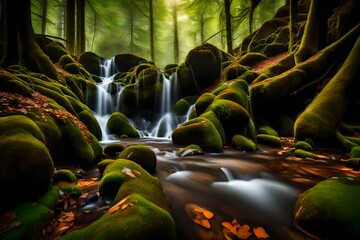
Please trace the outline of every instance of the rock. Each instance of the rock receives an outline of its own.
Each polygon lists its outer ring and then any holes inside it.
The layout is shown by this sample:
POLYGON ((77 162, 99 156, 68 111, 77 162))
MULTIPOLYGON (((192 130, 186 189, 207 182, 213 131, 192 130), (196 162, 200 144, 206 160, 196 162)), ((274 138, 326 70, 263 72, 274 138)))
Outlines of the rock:
POLYGON ((275 131, 272 127, 265 125, 263 125, 259 127, 258 132, 260 134, 264 134, 278 137, 279 136, 276 130, 275 131))
POLYGON ((147 62, 147 60, 141 57, 128 53, 124 53, 126 54, 119 54, 115 56, 115 63, 117 67, 120 72, 127 72, 132 68, 138 65, 142 62, 147 62))
POLYGON ((214 100, 215 99, 215 95, 211 93, 204 93, 199 97, 195 103, 194 109, 196 113, 197 116, 200 116, 210 105, 214 100))
POLYGON ((257 149, 257 147, 255 143, 250 139, 244 136, 237 134, 232 137, 231 142, 232 146, 238 150, 242 151, 253 152, 257 149))
POLYGON ((294 212, 296 224, 306 231, 316 236, 321 239, 337 240, 340 239, 360 239, 360 221, 358 221, 360 210, 359 200, 360 192, 360 181, 358 178, 338 177, 333 177, 319 183, 302 194, 297 201, 294 212))
POLYGON ((101 160, 97 165, 97 169, 98 168, 101 175, 102 175, 106 167, 110 164, 116 160, 113 159, 105 159, 101 160))
POLYGON ((157 163, 157 158, 153 150, 149 147, 148 146, 135 144, 128 147, 124 150, 118 155, 118 158, 123 159, 127 159, 132 161, 138 164, 147 171, 151 173, 155 171, 157 163))
POLYGON ((317 155, 308 151, 301 149, 295 149, 295 156, 302 158, 306 158, 317 159, 317 155))
POLYGON ((104 148, 104 154, 109 156, 110 157, 117 157, 119 153, 120 153, 126 148, 120 143, 112 143, 108 145, 104 148))
POLYGON ((201 147, 203 150, 211 152, 223 152, 223 144, 219 133, 216 128, 211 121, 207 119, 202 117, 198 117, 190 120, 177 128, 172 134, 172 139, 175 144, 186 145, 195 144, 201 147))
POLYGON ((181 98, 181 99, 177 101, 173 107, 173 111, 176 115, 180 116, 182 115, 186 115, 190 107, 190 105, 188 101, 183 98, 181 98))
POLYGON ((192 144, 185 147, 185 148, 180 151, 179 155, 182 157, 196 155, 201 155, 205 153, 203 151, 198 145, 192 144))
POLYGON ((139 133, 136 130, 130 123, 127 117, 123 114, 119 112, 114 112, 110 117, 107 123, 106 127, 108 130, 110 134, 114 134, 120 137, 123 135, 125 135, 131 138, 136 138, 140 137, 139 133))
POLYGON ((266 145, 274 147, 281 147, 281 141, 279 137, 265 134, 258 134, 256 137, 257 143, 266 145))
POLYGON ((298 141, 297 143, 296 141, 295 147, 296 149, 300 149, 308 151, 312 151, 314 150, 313 148, 308 142, 304 141, 298 141))
POLYGON ((77 178, 73 172, 67 169, 60 169, 55 172, 55 176, 54 177, 55 181, 65 181, 71 183, 75 183, 77 182, 77 178))
POLYGON ((92 52, 84 52, 79 58, 79 63, 83 65, 84 67, 89 73, 94 74, 98 76, 100 76, 101 72, 100 63, 101 65, 101 58, 96 54, 92 52))

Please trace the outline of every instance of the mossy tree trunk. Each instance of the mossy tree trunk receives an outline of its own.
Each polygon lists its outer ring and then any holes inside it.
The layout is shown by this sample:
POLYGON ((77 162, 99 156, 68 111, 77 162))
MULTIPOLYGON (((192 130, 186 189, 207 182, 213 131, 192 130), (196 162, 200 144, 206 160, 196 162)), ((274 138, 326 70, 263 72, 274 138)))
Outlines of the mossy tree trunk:
POLYGON ((233 54, 233 48, 232 43, 233 39, 232 38, 232 31, 231 14, 230 8, 231 6, 231 0, 226 0, 224 1, 225 15, 226 33, 227 45, 227 51, 229 54, 233 54))
POLYGON ((57 79, 57 73, 53 64, 47 55, 41 49, 35 39, 31 19, 31 5, 30 0, 3 0, 4 15, 1 19, 3 28, 1 34, 3 36, 2 55, 0 62, 0 66, 9 66, 15 64, 20 64, 28 68, 29 70, 42 73, 53 79, 57 79))
POLYGON ((290 23, 289 28, 290 26, 289 37, 289 41, 290 39, 288 50, 289 48, 289 52, 291 52, 294 44, 294 40, 296 32, 297 32, 297 22, 298 8, 298 4, 299 0, 290 0, 290 23))
POLYGON ((42 23, 41 32, 44 36, 46 33, 47 17, 48 1, 49 0, 42 0, 42 23))

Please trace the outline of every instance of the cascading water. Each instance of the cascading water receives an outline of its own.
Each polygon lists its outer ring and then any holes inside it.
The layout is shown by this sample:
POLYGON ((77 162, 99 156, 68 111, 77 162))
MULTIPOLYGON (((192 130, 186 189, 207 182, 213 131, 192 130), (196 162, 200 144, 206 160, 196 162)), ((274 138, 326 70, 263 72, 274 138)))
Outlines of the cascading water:
MULTIPOLYGON (((173 76, 169 79, 165 78, 163 74, 159 72, 158 78, 162 83, 162 88, 160 100, 157 104, 158 114, 158 120, 156 120, 152 123, 143 118, 135 122, 129 119, 132 124, 138 131, 141 137, 162 138, 170 139, 173 131, 177 126, 185 121, 187 117, 179 117, 174 115, 171 111, 172 101, 175 97, 176 93, 176 76, 173 76)), ((121 111, 120 106, 120 100, 121 92, 123 88, 121 84, 114 82, 114 77, 118 71, 115 64, 114 58, 107 60, 101 65, 101 75, 102 82, 97 85, 97 98, 94 109, 94 115, 98 121, 102 131, 102 142, 112 140, 116 140, 116 138, 112 138, 106 131, 106 124, 108 120, 113 112, 121 111)))

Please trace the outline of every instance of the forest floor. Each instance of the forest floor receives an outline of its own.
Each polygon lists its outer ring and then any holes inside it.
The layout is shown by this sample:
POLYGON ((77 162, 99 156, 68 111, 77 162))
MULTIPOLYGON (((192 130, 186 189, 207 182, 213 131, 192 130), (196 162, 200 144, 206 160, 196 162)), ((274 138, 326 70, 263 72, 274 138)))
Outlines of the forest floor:
MULTIPOLYGON (((318 160, 310 159, 302 159, 295 156, 291 151, 294 146, 294 138, 282 137, 282 148, 277 148, 260 145, 261 152, 265 152, 272 160, 266 162, 266 168, 278 178, 293 185, 305 190, 313 186, 319 182, 333 176, 340 176, 357 177, 359 172, 346 167, 344 161, 349 157, 337 149, 319 149, 313 153, 318 155, 318 160)), ((60 198, 58 206, 55 212, 55 217, 51 224, 43 231, 44 239, 52 240, 57 239, 61 236, 88 225, 100 218, 111 206, 99 197, 98 185, 101 176, 96 168, 86 169, 86 174, 84 179, 79 179, 77 184, 82 188, 82 195, 77 199, 73 199, 65 194, 60 198)), ((155 140, 150 143, 151 147, 166 151, 177 151, 179 147, 172 144, 157 144, 155 140)), ((121 142, 125 146, 135 143, 137 140, 121 142)), ((58 166, 59 168, 66 168, 70 169, 75 166, 58 166)), ((141 140, 140 144, 147 144, 141 140)), ((158 172, 157 175, 163 174, 158 172)), ((253 153, 246 153, 250 155, 253 153)), ((205 153, 204 158, 207 157, 205 153)))

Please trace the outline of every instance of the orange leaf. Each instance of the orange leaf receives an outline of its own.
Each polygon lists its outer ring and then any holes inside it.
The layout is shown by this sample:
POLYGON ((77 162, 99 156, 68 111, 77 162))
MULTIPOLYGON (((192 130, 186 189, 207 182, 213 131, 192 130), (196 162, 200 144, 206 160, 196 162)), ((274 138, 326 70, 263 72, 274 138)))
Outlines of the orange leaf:
POLYGON ((232 233, 235 235, 237 234, 236 227, 234 227, 231 223, 227 222, 222 222, 222 225, 232 233))
POLYGON ((127 208, 129 206, 128 202, 127 204, 122 205, 121 209, 123 210, 127 208))
POLYGON ((130 195, 126 197, 121 200, 109 209, 109 210, 106 212, 110 214, 117 211, 119 208, 119 206, 130 198, 130 195))
POLYGON ((73 217, 66 217, 68 218, 64 219, 64 222, 71 222, 75 220, 75 218, 73 217))
POLYGON ((214 214, 206 209, 202 208, 197 208, 193 209, 194 213, 202 213, 207 219, 211 219, 214 215, 214 214))
POLYGON ((202 220, 197 219, 193 219, 194 222, 208 229, 211 228, 210 222, 206 219, 202 220))
POLYGON ((223 234, 226 240, 233 240, 233 236, 234 236, 228 228, 223 228, 223 234))
POLYGON ((239 239, 245 239, 249 238, 252 234, 253 233, 249 232, 250 228, 249 225, 245 224, 242 227, 240 224, 240 228, 237 233, 238 234, 236 234, 239 239))
POLYGON ((232 221, 233 226, 236 228, 240 228, 242 226, 238 223, 237 219, 234 218, 232 221))
POLYGON ((254 226, 253 231, 255 235, 258 239, 263 238, 269 238, 269 236, 266 232, 264 228, 260 227, 255 228, 254 226))

